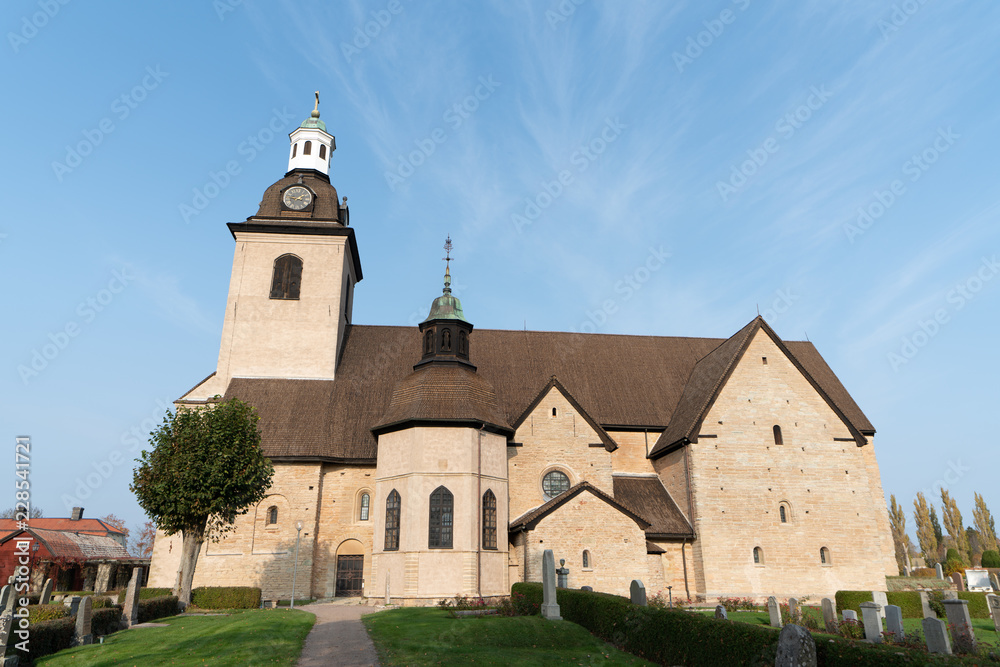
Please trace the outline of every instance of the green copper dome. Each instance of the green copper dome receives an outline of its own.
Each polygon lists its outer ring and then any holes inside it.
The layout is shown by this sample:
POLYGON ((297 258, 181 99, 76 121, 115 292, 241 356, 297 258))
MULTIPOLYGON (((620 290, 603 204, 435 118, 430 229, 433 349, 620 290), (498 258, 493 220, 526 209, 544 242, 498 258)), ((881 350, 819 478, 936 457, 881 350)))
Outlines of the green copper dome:
POLYGON ((301 128, 317 128, 325 132, 327 132, 325 122, 319 119, 319 115, 318 111, 314 111, 309 118, 303 121, 300 125, 301 128))
POLYGON ((446 268, 443 293, 433 301, 429 314, 425 322, 437 319, 443 319, 458 320, 464 322, 469 322, 465 319, 460 300, 451 294, 451 290, 450 286, 451 282, 450 269, 446 268))

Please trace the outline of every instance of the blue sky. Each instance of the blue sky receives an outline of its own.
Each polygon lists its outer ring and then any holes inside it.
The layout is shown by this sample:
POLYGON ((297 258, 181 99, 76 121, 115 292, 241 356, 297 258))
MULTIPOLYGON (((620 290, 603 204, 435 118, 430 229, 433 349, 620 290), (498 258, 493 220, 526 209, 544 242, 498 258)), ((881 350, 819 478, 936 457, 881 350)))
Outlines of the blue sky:
POLYGON ((321 116, 337 139, 331 181, 349 200, 365 277, 355 292, 355 323, 406 325, 421 320, 440 288, 444 236, 452 234, 456 290, 476 327, 639 334, 729 337, 760 311, 784 339, 813 341, 874 423, 883 485, 909 508, 915 493, 943 483, 956 497, 970 526, 974 490, 1000 513, 995 432, 1000 238, 996 157, 1000 152, 1000 7, 991 2, 603 2, 583 0, 520 3, 304 2, 99 3, 18 0, 3 4, 3 179, 9 209, 0 222, 0 254, 11 307, 4 333, 0 430, 12 450, 16 434, 32 436, 32 500, 53 517, 77 499, 92 517, 114 512, 136 526, 144 516, 128 490, 132 460, 165 406, 215 369, 233 251, 226 223, 254 215, 263 192, 287 167, 287 134, 311 111, 313 90, 321 90, 321 116), (643 269, 653 254, 670 256, 656 272, 643 269))

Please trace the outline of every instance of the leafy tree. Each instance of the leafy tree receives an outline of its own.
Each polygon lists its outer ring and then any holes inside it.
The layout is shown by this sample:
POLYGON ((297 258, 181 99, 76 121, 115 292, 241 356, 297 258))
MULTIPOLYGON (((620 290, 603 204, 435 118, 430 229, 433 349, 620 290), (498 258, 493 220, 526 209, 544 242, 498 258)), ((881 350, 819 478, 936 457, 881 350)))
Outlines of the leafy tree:
POLYGON ((976 567, 983 551, 980 541, 980 537, 978 531, 971 527, 966 527, 966 535, 969 547, 970 564, 976 567))
POLYGON ((945 488, 941 487, 941 494, 943 505, 943 516, 945 528, 952 539, 962 561, 966 563, 970 563, 969 545, 968 538, 965 530, 961 513, 955 500, 949 494, 945 488))
POLYGON ((909 564, 909 554, 908 549, 909 539, 906 533, 906 514, 897 502, 894 495, 890 495, 890 502, 889 516, 897 566, 900 573, 908 573, 910 569, 909 564))
POLYGON ((130 488, 149 517, 168 536, 181 532, 183 539, 181 565, 174 591, 183 604, 190 604, 192 583, 199 555, 207 533, 216 541, 225 532, 232 529, 236 518, 263 499, 273 477, 274 469, 261 450, 257 414, 251 406, 236 398, 202 408, 181 408, 175 413, 168 412, 163 422, 151 435, 152 451, 143 451, 130 488))
POLYGON ((938 542, 930 516, 934 508, 929 506, 922 492, 918 492, 917 497, 914 501, 914 515, 917 531, 917 536, 921 551, 927 565, 931 567, 938 562, 938 542))
MULTIPOLYGON (((12 519, 16 518, 19 510, 13 507, 0 511, 0 518, 12 519)), ((29 519, 34 518, 43 518, 44 512, 41 508, 32 506, 29 511, 29 519)))
POLYGON ((996 551, 998 546, 996 530, 994 520, 987 506, 983 497, 978 493, 974 493, 975 502, 974 515, 974 521, 980 537, 980 543, 984 551, 996 551))
POLYGON ((135 557, 144 558, 151 557, 156 530, 155 524, 151 521, 146 521, 142 528, 136 533, 129 546, 129 552, 135 557))

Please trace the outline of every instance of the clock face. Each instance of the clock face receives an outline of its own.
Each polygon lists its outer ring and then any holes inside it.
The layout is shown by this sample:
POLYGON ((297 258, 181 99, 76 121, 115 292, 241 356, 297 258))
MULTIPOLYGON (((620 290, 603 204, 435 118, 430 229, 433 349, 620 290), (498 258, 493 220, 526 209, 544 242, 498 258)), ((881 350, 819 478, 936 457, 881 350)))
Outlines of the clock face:
POLYGON ((312 202, 312 194, 307 188, 300 186, 293 186, 285 191, 283 197, 283 203, 289 209, 298 211, 307 208, 312 202))

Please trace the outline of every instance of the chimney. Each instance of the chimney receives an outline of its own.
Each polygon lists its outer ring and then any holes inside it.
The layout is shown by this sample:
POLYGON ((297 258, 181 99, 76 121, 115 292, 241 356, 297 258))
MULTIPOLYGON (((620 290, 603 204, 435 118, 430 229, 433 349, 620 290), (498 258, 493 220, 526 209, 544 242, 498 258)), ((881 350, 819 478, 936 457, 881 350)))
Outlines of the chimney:
POLYGON ((84 508, 80 507, 73 507, 72 512, 70 519, 73 521, 78 521, 82 519, 83 515, 84 508))

